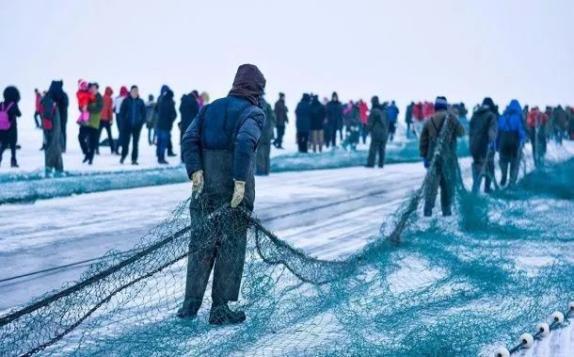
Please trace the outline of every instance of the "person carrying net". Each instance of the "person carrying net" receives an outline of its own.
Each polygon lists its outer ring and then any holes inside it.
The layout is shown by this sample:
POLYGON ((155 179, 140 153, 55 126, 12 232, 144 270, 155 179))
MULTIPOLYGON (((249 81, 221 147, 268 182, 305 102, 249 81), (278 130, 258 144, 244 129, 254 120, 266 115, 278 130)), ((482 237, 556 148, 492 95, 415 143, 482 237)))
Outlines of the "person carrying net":
POLYGON ((229 95, 203 107, 187 129, 182 140, 183 157, 188 175, 193 180, 193 192, 190 207, 193 231, 190 238, 186 288, 184 302, 177 315, 182 318, 195 318, 200 308, 212 268, 214 272, 212 292, 212 305, 209 320, 210 324, 223 325, 240 323, 245 320, 245 313, 241 311, 232 311, 227 304, 231 301, 237 301, 242 277, 246 250, 247 219, 235 208, 240 207, 251 212, 254 206, 255 194, 254 167, 256 150, 265 121, 265 115, 260 106, 266 80, 258 68, 250 63, 239 66, 229 95), (225 216, 226 221, 205 229, 206 217, 229 203, 232 209, 231 214, 225 216))
POLYGON ((425 188, 425 193, 424 216, 430 217, 435 204, 439 186, 441 191, 441 205, 443 216, 450 216, 452 213, 451 208, 455 191, 456 153, 457 137, 462 137, 464 134, 464 129, 453 112, 448 111, 448 103, 445 97, 437 97, 434 107, 435 112, 425 124, 422 131, 420 139, 420 154, 423 159, 426 168, 430 168, 434 161, 436 175, 425 188), (445 132, 449 135, 441 139, 441 130, 445 123, 452 129, 445 132), (439 145, 442 145, 441 155, 434 160, 433 158, 435 151, 439 145))

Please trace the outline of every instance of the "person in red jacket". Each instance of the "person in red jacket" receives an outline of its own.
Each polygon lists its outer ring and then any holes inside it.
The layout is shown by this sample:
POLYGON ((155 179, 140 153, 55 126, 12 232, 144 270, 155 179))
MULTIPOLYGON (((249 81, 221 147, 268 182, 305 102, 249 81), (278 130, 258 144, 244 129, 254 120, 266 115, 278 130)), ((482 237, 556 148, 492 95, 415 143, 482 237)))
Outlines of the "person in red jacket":
POLYGON ((424 102, 422 107, 423 115, 424 120, 427 120, 434 115, 434 107, 433 103, 429 102, 424 102))
POLYGON ((78 90, 76 93, 78 103, 78 107, 80 111, 80 115, 77 122, 81 125, 85 124, 89 119, 88 105, 95 100, 95 96, 89 90, 89 85, 87 81, 80 79, 78 82, 78 90))
POLYGON ((546 130, 548 119, 548 115, 540 110, 536 105, 529 111, 527 118, 527 125, 534 158, 534 162, 537 168, 543 164, 543 162, 547 147, 547 139, 546 130))
POLYGON ((105 90, 103 98, 103 107, 101 113, 101 118, 99 127, 97 145, 96 152, 99 156, 99 146, 101 134, 102 130, 105 129, 107 134, 108 140, 112 154, 117 153, 117 149, 112 136, 111 128, 113 120, 113 97, 112 99, 113 92, 112 88, 108 86, 105 90))
POLYGON ((418 102, 414 105, 413 112, 413 116, 414 120, 413 124, 414 128, 413 130, 415 134, 416 137, 420 136, 421 132, 422 132, 424 120, 423 109, 423 103, 419 102, 418 102))
POLYGON ((368 135, 367 122, 368 122, 369 110, 368 106, 361 98, 358 103, 359 113, 361 124, 361 131, 362 141, 364 145, 366 143, 366 139, 368 135))

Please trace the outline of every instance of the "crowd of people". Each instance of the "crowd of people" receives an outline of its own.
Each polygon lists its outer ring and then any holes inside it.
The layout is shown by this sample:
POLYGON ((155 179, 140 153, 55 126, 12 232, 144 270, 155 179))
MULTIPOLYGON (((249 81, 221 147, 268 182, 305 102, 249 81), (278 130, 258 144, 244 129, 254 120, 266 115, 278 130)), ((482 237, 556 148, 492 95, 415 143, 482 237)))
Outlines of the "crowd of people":
MULTIPOLYGON (((166 157, 178 156, 174 151, 171 134, 177 114, 173 91, 166 85, 162 86, 157 100, 150 94, 146 103, 141 99, 138 86, 134 85, 129 89, 125 86, 120 87, 119 96, 113 97, 114 92, 111 87, 106 87, 102 96, 98 82, 79 81, 76 93, 78 140, 83 156, 83 163, 92 165, 96 156, 100 154, 100 145, 109 147, 111 155, 118 155, 122 165, 130 153, 131 145, 131 165, 138 165, 140 135, 143 128, 147 128, 147 141, 149 145, 156 145, 156 156, 159 164, 168 164, 166 157), (117 132, 117 136, 113 135, 114 119, 117 132), (107 138, 101 141, 104 130, 107 138)), ((34 121, 36 128, 43 130, 43 141, 41 149, 45 152, 45 164, 46 172, 64 172, 62 155, 66 152, 68 144, 68 118, 70 111, 70 99, 63 87, 63 81, 52 81, 47 91, 35 90, 35 102, 34 121)), ((16 87, 10 86, 4 90, 4 100, 0 106, 0 165, 3 152, 9 147, 11 151, 11 167, 17 168, 18 130, 18 118, 22 115, 19 108, 20 94, 16 87)), ((179 108, 180 121, 178 125, 181 137, 187 128, 203 106, 209 102, 209 95, 205 92, 200 94, 196 89, 182 96, 179 108)))
MULTIPOLYGON (((177 157, 173 144, 172 133, 179 112, 178 124, 180 140, 192 121, 209 101, 208 93, 194 90, 182 96, 177 111, 173 91, 166 85, 161 86, 157 99, 150 94, 144 102, 137 86, 121 87, 116 97, 111 87, 105 87, 102 96, 98 83, 79 80, 76 93, 78 140, 86 164, 91 165, 100 153, 100 146, 108 147, 111 155, 118 155, 122 165, 130 155, 131 165, 138 165, 140 135, 143 129, 147 128, 147 144, 156 146, 156 156, 158 164, 168 164, 167 157, 177 157), (106 136, 102 142, 102 131, 106 136)), ((341 147, 346 150, 354 150, 370 136, 370 145, 366 167, 384 167, 386 142, 394 141, 400 111, 394 100, 381 101, 378 96, 371 97, 370 106, 363 99, 340 102, 337 92, 333 92, 330 100, 311 93, 303 94, 295 109, 295 138, 299 153, 320 152, 324 149, 341 147)), ((507 126, 516 127, 518 110, 521 114, 523 130, 517 139, 522 144, 528 139, 535 147, 535 162, 542 164, 548 137, 554 137, 558 142, 574 136, 574 109, 570 107, 520 108, 512 102, 501 115, 496 105, 488 100, 473 108, 471 119, 464 103, 448 105, 463 128, 470 133, 472 151, 475 135, 477 118, 488 117, 492 124, 500 118, 509 118, 494 129, 493 125, 489 136, 492 148, 477 153, 474 168, 485 179, 486 189, 490 190, 493 167, 492 160, 481 157, 491 155, 499 149, 496 145, 498 138, 507 126)), ((35 90, 34 124, 44 132, 42 148, 45 152, 47 171, 63 172, 62 154, 66 152, 70 99, 64 90, 62 81, 53 81, 48 91, 35 90)), ((279 97, 272 107, 262 96, 259 106, 264 110, 267 119, 259 144, 256 169, 258 175, 269 175, 271 147, 283 150, 290 113, 284 93, 279 93, 279 97)), ((11 149, 11 167, 17 167, 18 127, 20 93, 16 87, 10 86, 4 90, 4 100, 0 108, 0 164, 5 149, 11 149)), ((408 104, 405 111, 406 136, 410 139, 421 138, 426 124, 436 113, 436 102, 420 101, 408 104)), ((513 182, 517 164, 503 147, 504 171, 513 182)))
MULTIPOLYGON (((240 324, 246 319, 245 312, 231 310, 227 303, 238 299, 245 257, 248 224, 245 218, 253 209, 255 197, 255 175, 269 174, 271 147, 283 148, 286 125, 289 121, 289 111, 282 92, 273 107, 264 98, 266 79, 256 66, 247 64, 238 67, 230 94, 209 104, 209 96, 193 91, 183 96, 179 105, 182 158, 188 176, 193 184, 190 205, 192 225, 200 228, 206 218, 223 208, 239 209, 230 222, 210 231, 194 230, 190 239, 185 298, 177 314, 181 318, 194 318, 200 308, 210 275, 213 269, 212 302, 209 323, 217 325, 240 324)), ((492 192, 492 185, 511 186, 516 183, 524 146, 530 141, 536 165, 543 165, 548 140, 553 139, 560 143, 567 138, 574 140, 574 110, 570 107, 524 107, 514 99, 501 111, 489 96, 474 108, 470 120, 464 103, 450 104, 445 97, 437 97, 434 102, 409 103, 406 112, 407 136, 418 138, 420 155, 428 173, 424 187, 424 216, 431 216, 439 190, 442 215, 452 215, 457 171, 457 140, 468 132, 470 152, 472 159, 473 192, 478 193, 484 179, 484 192, 492 192), (499 183, 495 176, 495 157, 498 152, 502 175, 499 183)), ((150 95, 146 103, 140 97, 138 86, 121 87, 119 96, 113 98, 113 90, 108 87, 101 96, 98 83, 80 80, 76 91, 78 136, 85 163, 91 164, 99 151, 101 131, 105 129, 111 154, 120 156, 120 163, 124 162, 131 150, 131 163, 137 166, 139 137, 144 126, 148 129, 147 143, 155 146, 159 164, 167 163, 166 156, 175 156, 171 133, 177 116, 173 91, 167 86, 162 86, 157 101, 150 95), (119 132, 119 139, 114 139, 111 129, 114 118, 119 132)), ((382 102, 378 96, 373 96, 369 105, 362 100, 342 103, 335 91, 329 100, 320 101, 317 95, 304 93, 295 110, 296 140, 300 153, 321 152, 324 146, 335 148, 338 142, 346 150, 353 150, 370 135, 370 148, 366 167, 384 166, 386 142, 393 140, 400 111, 394 101, 382 102)), ((61 81, 53 81, 45 93, 36 92, 35 124, 44 131, 45 168, 59 172, 63 171, 62 154, 67 148, 66 128, 69 102, 61 81)), ((4 100, 0 105, 0 155, 10 146, 13 167, 17 167, 16 154, 18 138, 17 120, 21 115, 19 107, 20 95, 16 87, 10 86, 3 91, 4 100)))
MULTIPOLYGON (((337 148, 337 141, 345 150, 356 150, 357 146, 361 141, 364 145, 370 133, 369 124, 369 105, 361 99, 355 101, 351 100, 345 104, 340 101, 337 93, 333 92, 330 100, 324 97, 321 103, 319 96, 305 93, 297 105, 295 112, 296 120, 296 136, 298 151, 306 154, 311 148, 313 152, 322 152, 323 148, 337 148)), ((388 125, 386 125, 389 141, 393 140, 397 125, 399 110, 394 101, 377 104, 375 108, 372 103, 371 109, 377 109, 384 113, 388 125)), ((284 99, 280 98, 275 107, 275 112, 284 107, 284 99)), ((278 142, 282 142, 282 131, 278 127, 277 132, 281 138, 278 142)), ((286 108, 279 110, 286 113, 286 108)))

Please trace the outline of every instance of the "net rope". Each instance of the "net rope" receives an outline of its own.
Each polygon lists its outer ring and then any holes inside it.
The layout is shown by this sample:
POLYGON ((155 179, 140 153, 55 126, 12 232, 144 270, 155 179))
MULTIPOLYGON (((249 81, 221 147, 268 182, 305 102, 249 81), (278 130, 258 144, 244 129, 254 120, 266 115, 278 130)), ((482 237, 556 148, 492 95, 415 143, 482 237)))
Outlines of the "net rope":
POLYGON ((381 227, 370 243, 351 256, 337 260, 325 260, 310 256, 279 238, 248 212, 222 207, 212 212, 204 212, 200 225, 192 226, 188 200, 180 204, 171 217, 148 233, 128 256, 114 252, 90 266, 78 281, 0 317, 0 356, 57 355, 334 355, 491 355, 496 345, 509 345, 531 320, 561 306, 574 290, 574 259, 571 234, 561 214, 574 208, 570 175, 574 162, 549 167, 526 175, 514 189, 499 192, 490 197, 471 195, 466 191, 455 153, 448 154, 444 138, 451 134, 449 125, 444 125, 430 167, 422 184, 381 227), (190 241, 199 232, 202 237, 222 236, 222 226, 230 233, 240 229, 240 220, 248 224, 246 256, 239 301, 231 306, 247 311, 247 321, 239 326, 215 327, 208 324, 211 282, 207 288, 203 304, 196 319, 180 320, 175 315, 183 300, 190 241), (438 178, 437 160, 451 160, 447 179, 457 186, 456 214, 451 218, 421 219, 419 212, 428 186, 438 178))

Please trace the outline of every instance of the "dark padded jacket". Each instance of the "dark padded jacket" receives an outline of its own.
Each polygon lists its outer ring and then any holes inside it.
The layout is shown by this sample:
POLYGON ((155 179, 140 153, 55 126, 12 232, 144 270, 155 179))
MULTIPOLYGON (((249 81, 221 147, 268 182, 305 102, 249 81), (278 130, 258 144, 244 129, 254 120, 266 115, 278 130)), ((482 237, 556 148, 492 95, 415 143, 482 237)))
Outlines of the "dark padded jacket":
POLYGON ((135 99, 128 95, 122 102, 120 112, 120 122, 123 127, 141 127, 146 122, 147 112, 145 104, 141 98, 135 98, 135 99))
POLYGON ((193 94, 186 94, 182 96, 179 108, 180 116, 181 119, 180 128, 184 133, 193 120, 199 112, 199 105, 196 99, 193 94))
POLYGON ((171 131, 172 127, 177 115, 175 108, 175 103, 173 99, 174 94, 171 90, 167 90, 167 92, 163 95, 161 99, 158 103, 158 108, 157 129, 164 131, 171 131))
POLYGON ((254 175, 252 169, 256 149, 265 121, 265 112, 242 97, 230 96, 217 100, 203 108, 185 132, 182 141, 183 158, 186 165, 187 173, 191 179, 193 173, 199 170, 206 170, 204 159, 207 153, 220 152, 230 155, 232 161, 227 164, 221 162, 220 169, 227 177, 226 182, 232 184, 234 179, 240 181, 246 181, 254 175))
POLYGON ((489 143, 495 143, 498 129, 498 119, 495 113, 487 106, 481 106, 473 115, 470 121, 469 128, 469 136, 470 150, 471 154, 475 159, 484 158, 486 157, 488 150, 489 143))

